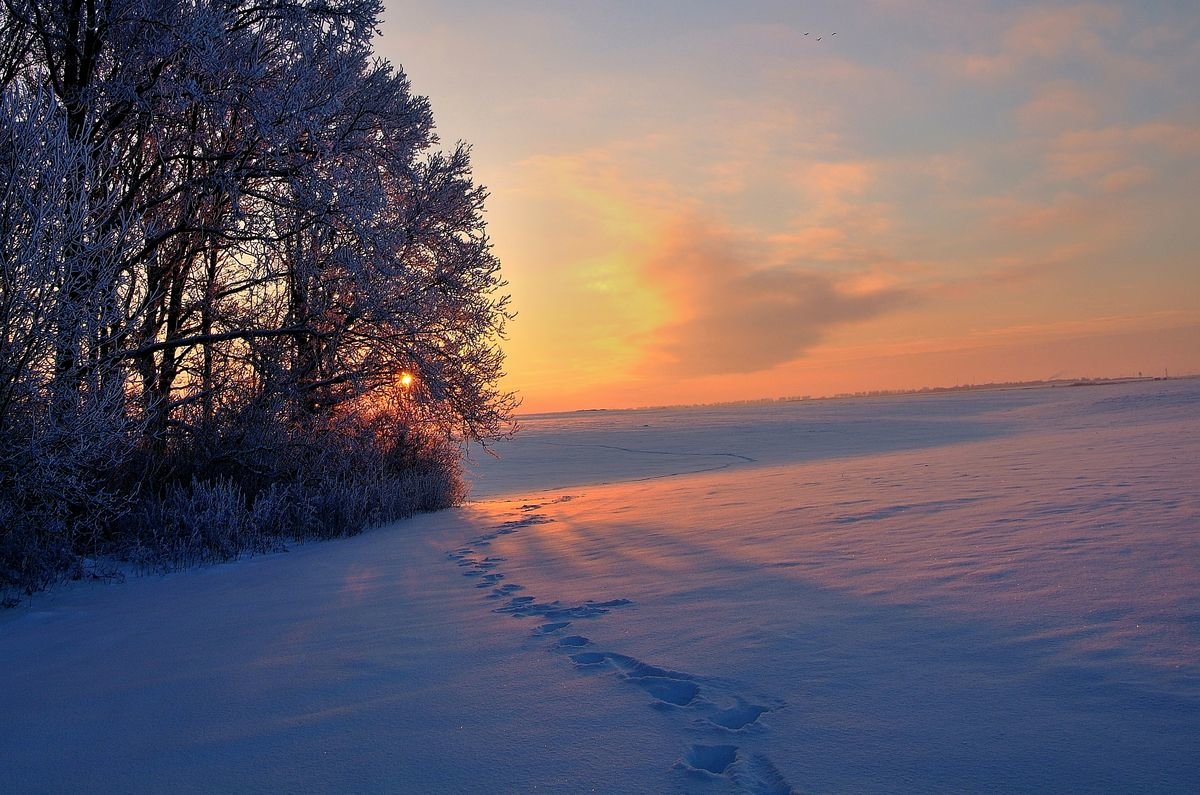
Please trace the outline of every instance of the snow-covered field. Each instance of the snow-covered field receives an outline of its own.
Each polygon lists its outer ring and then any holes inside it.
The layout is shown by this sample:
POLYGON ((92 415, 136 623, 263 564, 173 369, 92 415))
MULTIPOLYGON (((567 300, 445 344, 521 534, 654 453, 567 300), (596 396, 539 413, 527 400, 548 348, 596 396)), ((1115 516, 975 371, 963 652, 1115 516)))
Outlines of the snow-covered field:
POLYGON ((0 727, 0 789, 7 791, 750 792, 1200 791, 1200 382, 1194 380, 675 410, 596 412, 527 418, 522 436, 501 448, 501 461, 475 461, 476 503, 345 540, 121 585, 74 585, 0 615, 0 727))

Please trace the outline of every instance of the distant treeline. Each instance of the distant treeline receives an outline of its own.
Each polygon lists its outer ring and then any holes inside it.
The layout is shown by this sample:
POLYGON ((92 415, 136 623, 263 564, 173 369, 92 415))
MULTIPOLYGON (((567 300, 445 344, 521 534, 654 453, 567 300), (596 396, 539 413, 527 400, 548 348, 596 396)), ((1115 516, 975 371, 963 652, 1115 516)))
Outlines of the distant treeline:
MULTIPOLYGON (((1000 382, 946 386, 932 386, 910 389, 899 389, 847 392, 825 395, 805 395, 757 398, 701 403, 656 405, 627 409, 594 408, 580 409, 568 413, 583 413, 617 411, 663 410, 721 407, 760 406, 783 403, 831 401, 855 398, 921 395, 976 391, 1091 386, 1200 378, 1200 375, 1143 377, 1139 375, 1135 376, 1000 382)), ((546 416, 535 414, 524 417, 546 416)))
POLYGON ((877 390, 839 393, 834 395, 817 397, 805 396, 779 398, 778 400, 788 402, 866 397, 916 395, 948 393, 954 392, 1023 389, 1071 386, 1090 386, 1152 381, 1172 380, 1165 377, 1146 377, 1138 376, 1038 380, 1020 381, 975 383, 950 386, 926 387, 911 389, 877 390))
POLYGON ((509 432, 514 397, 498 390, 508 299, 483 225, 484 188, 473 183, 466 146, 439 149, 427 99, 413 94, 404 73, 371 53, 381 4, 375 0, 194 0, 0 0, 0 601, 92 569, 84 558, 106 553, 153 563, 224 557, 276 544, 280 536, 329 536, 460 499, 460 442, 493 439, 509 432))

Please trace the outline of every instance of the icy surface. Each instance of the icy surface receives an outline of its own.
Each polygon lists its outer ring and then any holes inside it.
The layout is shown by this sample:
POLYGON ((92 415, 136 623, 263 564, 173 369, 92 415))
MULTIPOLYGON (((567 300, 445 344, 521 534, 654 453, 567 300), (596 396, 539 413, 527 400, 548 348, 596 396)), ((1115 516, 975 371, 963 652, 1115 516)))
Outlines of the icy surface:
POLYGON ((6 730, 0 781, 10 791, 746 792, 833 791, 1200 791, 1200 381, 1151 383, 646 412, 603 412, 529 418, 523 436, 475 465, 477 503, 350 539, 222 566, 111 585, 74 585, 0 615, 0 717, 6 730))

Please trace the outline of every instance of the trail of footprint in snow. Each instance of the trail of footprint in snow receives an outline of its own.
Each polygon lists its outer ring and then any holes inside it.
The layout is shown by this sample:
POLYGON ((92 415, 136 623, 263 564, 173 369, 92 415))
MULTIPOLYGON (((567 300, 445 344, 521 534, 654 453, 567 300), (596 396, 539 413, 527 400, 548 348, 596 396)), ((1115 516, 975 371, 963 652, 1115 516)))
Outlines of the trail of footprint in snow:
MULTIPOLYGON (((651 705, 660 710, 687 710, 699 715, 690 723, 693 730, 739 735, 764 728, 759 719, 764 715, 787 705, 778 699, 758 699, 768 704, 748 702, 729 682, 655 666, 623 654, 605 651, 579 651, 593 644, 583 635, 560 636, 551 648, 568 653, 573 664, 582 672, 609 669, 623 680, 638 687, 652 698, 651 705)), ((558 600, 540 602, 533 596, 513 596, 524 587, 514 583, 498 584, 506 575, 495 570, 506 558, 494 556, 481 557, 478 548, 486 548, 499 536, 515 533, 522 528, 555 521, 543 514, 533 513, 545 505, 568 501, 573 497, 566 496, 544 503, 520 505, 524 517, 499 524, 493 532, 480 535, 446 555, 466 570, 463 576, 480 578, 476 588, 492 588, 487 599, 509 598, 506 604, 492 611, 522 618, 537 616, 550 619, 533 630, 533 636, 552 636, 571 625, 571 619, 594 618, 633 603, 627 599, 614 599, 601 602, 590 600, 574 605, 564 605, 558 600)), ((753 795, 782 795, 795 791, 765 755, 744 752, 732 744, 693 744, 673 767, 689 775, 724 779, 743 792, 753 795)))
MULTIPOLYGON (((631 604, 630 600, 617 599, 598 602, 590 600, 579 605, 565 605, 558 601, 540 602, 529 596, 513 597, 514 592, 524 589, 518 584, 498 585, 507 575, 496 570, 506 559, 499 556, 482 556, 478 549, 488 547, 498 536, 513 533, 525 527, 552 522, 552 518, 533 512, 543 504, 526 504, 520 507, 526 515, 518 519, 503 522, 492 532, 479 535, 445 555, 463 569, 462 576, 478 580, 475 587, 480 589, 491 588, 486 598, 493 599, 509 598, 509 602, 494 611, 520 617, 538 616, 550 619, 585 618, 603 615, 613 608, 631 604)), ((545 504, 554 504, 571 500, 569 495, 545 504)))

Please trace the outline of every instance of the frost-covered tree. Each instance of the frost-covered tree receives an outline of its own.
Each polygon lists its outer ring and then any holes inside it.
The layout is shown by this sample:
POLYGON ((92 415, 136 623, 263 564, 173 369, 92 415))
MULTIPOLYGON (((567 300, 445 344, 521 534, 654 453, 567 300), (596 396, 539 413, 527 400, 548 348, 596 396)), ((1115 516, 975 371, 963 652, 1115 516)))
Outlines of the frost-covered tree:
MULTIPOLYGON (((405 74, 371 53, 381 4, 375 0, 187 0, 0 0, 0 426, 0 468, 28 441, 12 431, 24 422, 34 434, 87 417, 109 443, 111 489, 158 488, 173 478, 255 471, 259 488, 283 471, 271 460, 296 460, 289 446, 312 449, 315 428, 328 440, 372 430, 378 447, 391 449, 433 429, 454 438, 486 441, 508 433, 514 397, 498 389, 508 298, 482 222, 486 191, 472 181, 467 146, 439 151, 428 101, 412 92, 405 74), (214 470, 196 468, 197 450, 214 470)), ((12 493, 14 480, 0 472, 0 492, 12 493)), ((84 514, 83 500, 67 513, 84 514)))

